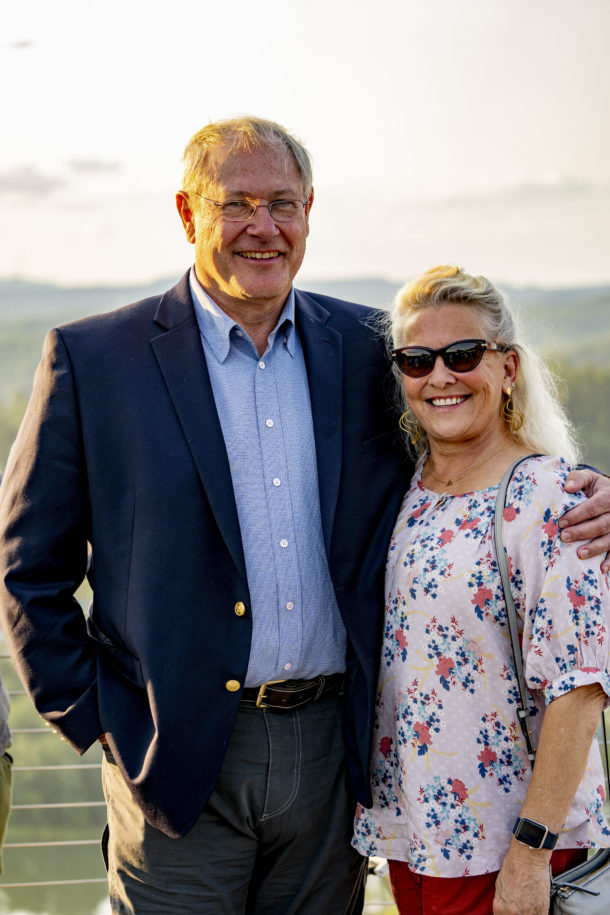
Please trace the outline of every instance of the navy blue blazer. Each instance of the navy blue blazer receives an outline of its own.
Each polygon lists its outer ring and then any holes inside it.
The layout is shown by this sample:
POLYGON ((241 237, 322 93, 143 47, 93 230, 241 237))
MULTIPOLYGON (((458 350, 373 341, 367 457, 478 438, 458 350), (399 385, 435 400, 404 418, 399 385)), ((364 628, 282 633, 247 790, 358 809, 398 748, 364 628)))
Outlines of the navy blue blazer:
MULTIPOLYGON (((251 638, 250 598, 229 467, 186 276, 169 292, 106 314, 71 323, 48 333, 28 410, 8 462, 0 494, 0 603, 3 626, 15 665, 39 712, 82 754, 103 731, 127 783, 150 823, 172 836, 181 836, 194 825, 216 783, 241 695, 226 689, 227 680, 245 681, 251 638), (87 542, 93 547, 89 575, 94 594, 88 626, 73 593, 87 572, 87 542), (233 612, 238 600, 246 604, 245 616, 233 612)), ((349 773, 356 798, 369 805, 368 757, 378 669, 383 605, 383 573, 389 537, 411 470, 399 442, 388 394, 391 384, 383 346, 367 324, 371 310, 327 297, 296 291, 296 315, 307 367, 317 455, 323 533, 332 580, 348 637, 347 682, 344 717, 349 773)))

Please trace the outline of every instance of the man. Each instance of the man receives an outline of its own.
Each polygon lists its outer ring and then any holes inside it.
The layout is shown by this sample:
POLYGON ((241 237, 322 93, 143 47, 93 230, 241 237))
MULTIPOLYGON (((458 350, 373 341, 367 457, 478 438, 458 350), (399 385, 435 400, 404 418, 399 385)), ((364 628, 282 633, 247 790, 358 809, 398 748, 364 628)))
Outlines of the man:
POLYGON ((305 252, 313 194, 308 153, 277 124, 249 118, 209 125, 192 138, 185 153, 185 175, 176 203, 188 241, 195 245, 195 267, 165 295, 55 330, 48 336, 32 399, 9 464, 0 512, 4 623, 15 662, 41 713, 82 753, 100 736, 105 747, 104 784, 108 805, 107 861, 113 911, 123 913, 264 913, 268 915, 331 915, 361 911, 362 866, 349 845, 354 796, 368 804, 368 746, 377 674, 386 545, 410 472, 397 441, 387 395, 387 362, 361 307, 291 288, 305 252), (88 541, 92 547, 90 577, 94 595, 88 630, 72 594, 85 573, 88 541))

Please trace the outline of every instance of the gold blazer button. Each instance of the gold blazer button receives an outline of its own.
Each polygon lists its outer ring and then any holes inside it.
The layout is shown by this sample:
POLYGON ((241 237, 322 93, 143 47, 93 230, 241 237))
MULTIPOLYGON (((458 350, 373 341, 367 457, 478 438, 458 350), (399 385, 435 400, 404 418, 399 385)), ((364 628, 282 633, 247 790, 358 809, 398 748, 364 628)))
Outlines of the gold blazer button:
POLYGON ((226 682, 225 686, 228 691, 232 692, 236 692, 241 688, 241 684, 236 680, 231 679, 226 682))
POLYGON ((245 614, 246 610, 245 604, 241 601, 238 601, 234 607, 234 611, 237 616, 242 616, 245 614))

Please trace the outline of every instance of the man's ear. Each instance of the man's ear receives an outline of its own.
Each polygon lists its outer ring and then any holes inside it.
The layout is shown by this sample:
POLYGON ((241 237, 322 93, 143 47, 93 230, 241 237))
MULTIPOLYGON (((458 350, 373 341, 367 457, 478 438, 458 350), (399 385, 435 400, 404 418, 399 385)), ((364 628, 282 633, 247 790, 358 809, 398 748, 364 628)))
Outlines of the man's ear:
POLYGON ((190 200, 187 193, 179 190, 176 194, 176 204, 179 215, 184 228, 185 233, 188 243, 195 244, 196 234, 194 219, 194 215, 191 206, 190 200))
POLYGON ((312 187, 308 196, 307 201, 308 199, 307 207, 305 213, 306 226, 306 230, 307 236, 309 233, 309 214, 314 198, 314 191, 313 187, 312 187))

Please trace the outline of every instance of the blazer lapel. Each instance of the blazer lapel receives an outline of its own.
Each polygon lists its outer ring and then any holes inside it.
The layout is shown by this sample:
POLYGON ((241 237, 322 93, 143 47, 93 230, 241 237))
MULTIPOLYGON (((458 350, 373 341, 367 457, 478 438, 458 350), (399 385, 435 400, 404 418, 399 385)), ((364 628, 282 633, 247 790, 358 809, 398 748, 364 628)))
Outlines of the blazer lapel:
POLYGON ((327 553, 329 553, 339 488, 342 456, 342 430, 343 426, 342 405, 342 336, 326 325, 331 314, 308 294, 295 290, 297 325, 306 363, 314 428, 323 534, 327 553))
POLYGON ((167 292, 160 301, 155 320, 165 331, 151 339, 151 345, 188 444, 217 524, 240 574, 247 580, 240 530, 227 454, 204 356, 186 274, 177 286, 167 292))

